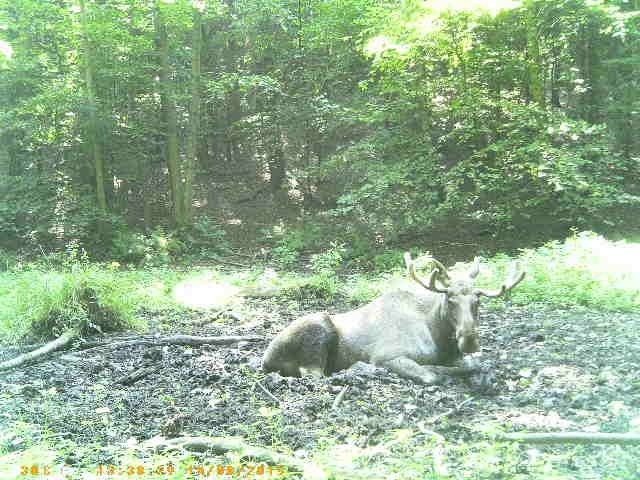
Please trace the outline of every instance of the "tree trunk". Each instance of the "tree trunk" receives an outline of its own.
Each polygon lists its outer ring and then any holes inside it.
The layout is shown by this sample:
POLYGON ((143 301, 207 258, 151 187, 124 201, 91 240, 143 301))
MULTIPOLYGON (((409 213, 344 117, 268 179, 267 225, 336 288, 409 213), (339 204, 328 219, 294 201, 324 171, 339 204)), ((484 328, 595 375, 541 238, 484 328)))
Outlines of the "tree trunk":
POLYGON ((560 76, 560 49, 557 45, 553 50, 553 60, 551 76, 551 83, 550 87, 551 95, 551 105, 558 108, 561 107, 560 100, 560 88, 559 84, 560 76))
POLYGON ((200 135, 200 118, 201 114, 200 105, 201 58, 202 42, 202 13, 196 5, 194 8, 192 42, 192 88, 190 115, 190 127, 188 148, 184 176, 185 180, 184 187, 184 218, 185 222, 190 223, 193 216, 193 184, 195 165, 197 164, 198 148, 198 142, 200 135))
POLYGON ((534 4, 530 3, 526 8, 526 25, 527 47, 527 74, 529 98, 532 101, 543 107, 545 103, 544 92, 544 81, 542 73, 539 42, 536 10, 534 4))
POLYGON ((163 114, 166 125, 166 158, 168 169, 172 203, 171 207, 174 221, 176 225, 180 226, 184 224, 184 220, 179 155, 177 118, 176 106, 171 86, 169 58, 169 47, 166 26, 162 20, 159 5, 156 1, 154 13, 154 18, 160 67, 159 72, 160 90, 163 114))
POLYGON ((83 48, 86 97, 89 109, 89 119, 88 136, 91 144, 93 164, 95 173, 96 195, 98 206, 102 212, 107 211, 107 204, 104 183, 104 159, 100 136, 98 132, 98 123, 97 106, 93 66, 92 62, 93 54, 89 40, 88 33, 88 25, 85 1, 80 0, 81 43, 83 48))

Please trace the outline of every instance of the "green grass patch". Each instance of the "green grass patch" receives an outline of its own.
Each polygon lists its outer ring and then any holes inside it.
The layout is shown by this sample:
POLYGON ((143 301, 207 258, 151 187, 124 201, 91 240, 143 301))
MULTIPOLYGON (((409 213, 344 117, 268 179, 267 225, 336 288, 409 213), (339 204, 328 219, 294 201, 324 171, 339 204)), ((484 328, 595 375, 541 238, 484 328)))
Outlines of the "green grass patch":
POLYGON ((104 331, 143 326, 134 313, 140 308, 150 309, 176 306, 169 294, 173 285, 178 282, 182 275, 167 269, 145 270, 121 270, 115 265, 77 263, 67 268, 50 269, 46 266, 34 264, 0 273, 0 342, 14 342, 27 339, 38 340, 57 335, 67 328, 88 323, 97 325, 104 331))
MULTIPOLYGON (((519 257, 528 274, 525 280, 513 290, 512 299, 514 303, 523 304, 535 302, 564 307, 580 306, 600 310, 633 312, 640 310, 640 243, 629 243, 625 241, 612 241, 591 232, 583 232, 567 239, 563 242, 554 241, 536 249, 524 249, 519 257)), ((484 272, 479 279, 480 284, 485 285, 498 286, 512 259, 504 255, 498 255, 490 260, 490 272, 484 272)))

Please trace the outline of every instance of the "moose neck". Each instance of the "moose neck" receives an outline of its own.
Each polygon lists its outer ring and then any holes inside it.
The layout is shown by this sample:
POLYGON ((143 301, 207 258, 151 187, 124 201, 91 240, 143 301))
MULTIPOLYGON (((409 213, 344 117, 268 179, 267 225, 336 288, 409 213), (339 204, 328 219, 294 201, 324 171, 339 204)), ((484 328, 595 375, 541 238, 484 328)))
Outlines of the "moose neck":
POLYGON ((462 356, 461 352, 459 351, 455 337, 454 319, 449 317, 454 314, 452 310, 448 308, 446 295, 440 294, 440 302, 438 306, 439 312, 434 316, 432 321, 429 326, 430 331, 438 351, 438 355, 443 362, 451 361, 462 356))

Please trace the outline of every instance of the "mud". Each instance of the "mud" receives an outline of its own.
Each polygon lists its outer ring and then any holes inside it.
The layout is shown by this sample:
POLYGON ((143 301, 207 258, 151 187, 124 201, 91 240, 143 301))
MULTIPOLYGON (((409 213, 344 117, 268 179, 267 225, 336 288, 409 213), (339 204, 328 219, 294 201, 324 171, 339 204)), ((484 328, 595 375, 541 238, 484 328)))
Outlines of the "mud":
MULTIPOLYGON (((639 315, 508 307, 498 311, 482 311, 482 362, 488 373, 481 377, 447 379, 442 386, 420 386, 377 367, 361 364, 327 378, 288 378, 259 372, 260 358, 270 337, 302 312, 266 299, 243 305, 242 321, 226 318, 206 323, 207 313, 154 313, 150 322, 158 333, 176 332, 203 335, 264 335, 264 342, 238 344, 228 347, 144 346, 91 348, 77 341, 71 349, 53 355, 42 363, 0 374, 0 422, 9 427, 19 421, 39 426, 29 439, 21 439, 15 428, 7 430, 0 446, 7 453, 44 438, 80 445, 103 446, 67 454, 64 463, 77 466, 113 463, 127 442, 145 440, 157 435, 190 435, 241 436, 251 443, 288 449, 303 457, 329 441, 367 448, 383 441, 391 431, 404 428, 434 430, 453 441, 472 441, 477 436, 476 425, 493 422, 508 430, 544 431, 557 429, 627 431, 640 406, 640 319, 639 315), (125 374, 148 365, 159 368, 129 386, 117 383, 125 374), (337 410, 330 407, 345 384, 350 386, 337 410)), ((0 360, 15 356, 20 350, 7 347, 0 351, 0 360)), ((134 334, 125 333, 86 341, 116 341, 134 334)))

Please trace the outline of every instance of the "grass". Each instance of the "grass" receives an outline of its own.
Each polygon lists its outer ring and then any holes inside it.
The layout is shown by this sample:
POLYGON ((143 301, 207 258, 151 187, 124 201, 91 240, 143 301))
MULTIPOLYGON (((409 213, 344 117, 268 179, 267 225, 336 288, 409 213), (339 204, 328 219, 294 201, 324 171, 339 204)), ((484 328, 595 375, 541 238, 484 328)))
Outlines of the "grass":
POLYGON ((16 268, 0 273, 0 342, 13 342, 35 336, 49 336, 80 322, 89 321, 107 330, 141 327, 142 323, 135 314, 142 307, 149 309, 175 306, 168 293, 172 285, 178 282, 181 274, 168 270, 121 270, 115 265, 77 263, 68 268, 52 269, 45 265, 34 264, 16 268), (89 304, 92 300, 94 304, 93 309, 89 304))
MULTIPOLYGON (((562 307, 585 307, 596 310, 630 312, 640 311, 640 243, 629 243, 625 241, 612 241, 591 232, 584 232, 569 238, 563 242, 551 242, 540 248, 523 250, 519 256, 527 271, 527 277, 513 292, 512 299, 515 304, 526 304, 533 302, 562 307)), ((494 275, 487 278, 495 287, 503 275, 511 259, 503 255, 498 255, 489 261, 494 275)))

